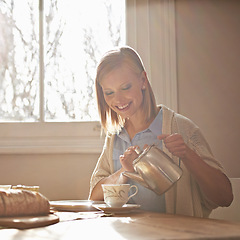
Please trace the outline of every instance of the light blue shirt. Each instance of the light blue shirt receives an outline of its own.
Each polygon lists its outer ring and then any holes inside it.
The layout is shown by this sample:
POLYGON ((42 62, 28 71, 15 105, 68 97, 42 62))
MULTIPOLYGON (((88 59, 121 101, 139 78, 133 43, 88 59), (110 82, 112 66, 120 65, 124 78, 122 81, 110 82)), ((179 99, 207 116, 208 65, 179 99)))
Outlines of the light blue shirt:
MULTIPOLYGON (((160 110, 158 114, 154 120, 148 128, 136 134, 131 141, 130 138, 124 127, 121 132, 117 134, 115 138, 113 154, 114 170, 115 171, 119 170, 121 167, 119 156, 123 154, 128 147, 138 145, 142 151, 145 144, 150 145, 154 143, 158 143, 158 147, 162 150, 162 142, 157 139, 158 135, 162 134, 162 110, 160 110)), ((141 209, 158 212, 165 212, 165 195, 158 195, 152 191, 133 181, 129 179, 129 184, 138 186, 138 192, 135 196, 130 199, 129 203, 141 204, 141 209)))

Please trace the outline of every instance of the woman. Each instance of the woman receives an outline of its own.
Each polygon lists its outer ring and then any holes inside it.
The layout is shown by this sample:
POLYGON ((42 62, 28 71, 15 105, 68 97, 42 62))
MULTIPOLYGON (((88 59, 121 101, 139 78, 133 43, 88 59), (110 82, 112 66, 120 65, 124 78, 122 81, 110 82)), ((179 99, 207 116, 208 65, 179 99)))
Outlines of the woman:
POLYGON ((233 199, 231 184, 224 172, 220 164, 214 158, 208 144, 201 133, 199 128, 190 120, 163 105, 157 106, 153 92, 140 56, 131 47, 123 47, 118 49, 107 52, 98 65, 96 79, 96 89, 99 112, 102 126, 107 133, 105 144, 101 155, 91 178, 89 199, 94 200, 103 200, 102 184, 113 183, 127 183, 134 184, 131 180, 121 174, 125 171, 134 171, 132 164, 133 160, 137 157, 135 150, 137 146, 141 149, 148 145, 159 142, 158 147, 168 154, 176 163, 181 164, 183 174, 180 180, 169 190, 164 194, 160 196, 138 184, 139 190, 137 195, 133 198, 133 202, 141 205, 143 209, 153 211, 202 217, 206 217, 210 215, 211 210, 219 206, 229 206, 233 199))

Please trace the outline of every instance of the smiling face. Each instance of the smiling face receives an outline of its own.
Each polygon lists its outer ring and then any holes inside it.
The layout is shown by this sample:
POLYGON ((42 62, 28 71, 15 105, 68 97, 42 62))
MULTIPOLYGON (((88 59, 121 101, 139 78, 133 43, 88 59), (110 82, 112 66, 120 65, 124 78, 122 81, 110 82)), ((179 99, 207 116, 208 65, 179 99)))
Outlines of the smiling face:
POLYGON ((109 73, 103 78, 101 82, 101 86, 103 91, 105 101, 110 108, 124 119, 128 118, 131 120, 132 118, 140 119, 142 111, 143 94, 142 92, 145 86, 146 76, 143 71, 140 75, 136 73, 124 64, 123 65, 115 69, 109 73))
POLYGON ((127 122, 135 124, 137 120, 140 124, 143 122, 148 123, 157 115, 158 110, 152 89, 147 77, 146 71, 142 61, 138 53, 130 47, 126 46, 109 51, 103 56, 98 65, 95 81, 96 95, 101 124, 104 130, 114 133, 118 132, 127 122))

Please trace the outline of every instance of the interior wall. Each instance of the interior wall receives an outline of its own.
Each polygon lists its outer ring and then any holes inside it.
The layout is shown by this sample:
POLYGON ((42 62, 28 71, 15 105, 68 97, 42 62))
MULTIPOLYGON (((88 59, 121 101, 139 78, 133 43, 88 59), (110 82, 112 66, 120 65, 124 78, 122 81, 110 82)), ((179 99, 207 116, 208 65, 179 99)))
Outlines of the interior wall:
MULTIPOLYGON (((179 112, 190 118, 197 123, 202 130, 212 148, 213 152, 223 165, 229 177, 240 177, 240 161, 239 140, 240 126, 239 95, 240 83, 239 79, 240 73, 240 26, 240 0, 178 0, 176 4, 177 64, 178 92, 179 112)), ((98 154, 31 154, 27 155, 0 155, 0 184, 12 184, 39 185, 42 193, 51 200, 68 199, 87 199, 91 174, 98 158, 98 154)))
POLYGON ((15 185, 19 184, 26 185, 36 185, 40 186, 40 192, 50 200, 77 199, 88 199, 90 177, 98 159, 98 154, 36 154, 32 155, 28 155, 0 155, 0 185, 6 184, 15 185))
POLYGON ((177 68, 178 90, 178 102, 179 112, 190 118, 201 128, 211 147, 214 154, 224 167, 229 177, 235 178, 240 177, 240 155, 239 146, 240 142, 239 138, 240 132, 240 112, 239 110, 240 96, 239 92, 240 88, 240 0, 182 0, 176 2, 177 68))

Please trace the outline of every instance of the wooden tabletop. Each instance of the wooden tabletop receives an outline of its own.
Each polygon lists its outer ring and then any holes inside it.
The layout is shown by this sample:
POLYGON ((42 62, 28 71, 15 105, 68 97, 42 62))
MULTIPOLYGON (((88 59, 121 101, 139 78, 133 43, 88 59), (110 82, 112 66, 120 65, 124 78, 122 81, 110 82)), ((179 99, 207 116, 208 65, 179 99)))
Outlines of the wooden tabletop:
POLYGON ((138 240, 145 239, 149 240, 154 239, 218 239, 240 239, 240 222, 232 222, 219 220, 198 218, 176 215, 161 214, 150 212, 139 211, 134 213, 123 214, 107 216, 103 216, 97 213, 92 213, 89 217, 77 217, 78 220, 71 219, 71 213, 69 218, 64 218, 58 223, 48 226, 23 230, 13 229, 0 229, 0 239, 9 240, 44 240, 60 240, 83 239, 95 239, 114 240, 123 239, 138 240))

